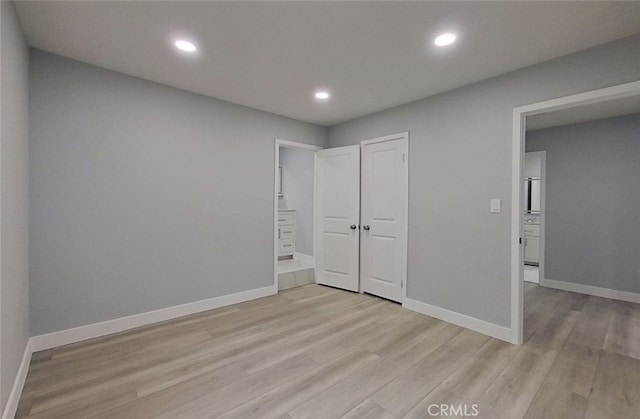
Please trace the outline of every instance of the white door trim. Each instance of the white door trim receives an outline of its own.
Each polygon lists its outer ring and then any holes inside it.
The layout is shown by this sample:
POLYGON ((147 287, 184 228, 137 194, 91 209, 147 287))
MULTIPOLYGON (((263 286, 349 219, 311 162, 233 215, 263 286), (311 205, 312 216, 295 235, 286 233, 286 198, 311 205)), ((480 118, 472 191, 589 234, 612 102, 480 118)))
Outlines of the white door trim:
MULTIPOLYGON (((404 250, 405 258, 404 269, 403 288, 402 299, 401 303, 404 305, 407 300, 408 278, 408 242, 409 236, 408 232, 409 218, 409 159, 410 152, 409 139, 409 131, 398 133, 361 141, 360 144, 361 148, 366 145, 395 140, 404 140, 406 143, 406 162, 404 176, 405 176, 407 189, 404 195, 405 219, 405 236, 406 240, 404 244, 405 248, 404 250)), ((362 283, 360 283, 360 288, 362 291, 362 283)))
POLYGON ((533 115, 616 99, 628 97, 640 94, 640 80, 632 82, 554 99, 514 108, 513 113, 512 152, 512 205, 511 230, 511 342, 515 344, 523 344, 523 336, 523 247, 519 240, 523 237, 523 220, 522 173, 523 167, 525 130, 525 117, 533 115))
MULTIPOLYGON (((298 142, 276 138, 274 142, 274 188, 273 192, 274 202, 273 225, 274 255, 274 260, 273 271, 275 292, 278 293, 278 261, 279 245, 277 235, 278 237, 278 223, 277 219, 278 215, 278 198, 277 194, 278 186, 278 169, 280 162, 279 154, 281 147, 294 148, 312 151, 322 150, 322 147, 298 142)), ((316 173, 317 167, 316 158, 314 155, 314 188, 313 193, 314 205, 315 207, 316 195, 316 173)), ((316 219, 314 210, 312 215, 313 219, 313 230, 315 235, 315 227, 316 219)), ((314 255, 316 254, 315 243, 313 239, 314 255)))
POLYGON ((400 132, 400 133, 388 135, 367 140, 363 140, 360 142, 361 146, 371 144, 377 143, 394 140, 400 139, 404 139, 408 141, 409 136, 409 132, 400 132))

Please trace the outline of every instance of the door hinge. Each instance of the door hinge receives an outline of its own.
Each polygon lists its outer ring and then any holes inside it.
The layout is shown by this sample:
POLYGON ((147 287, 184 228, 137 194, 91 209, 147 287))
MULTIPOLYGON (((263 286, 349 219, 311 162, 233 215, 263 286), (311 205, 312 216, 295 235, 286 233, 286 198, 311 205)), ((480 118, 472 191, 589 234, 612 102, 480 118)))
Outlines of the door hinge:
POLYGON ((519 239, 519 244, 522 244, 523 241, 521 236, 519 239))
POLYGON ((402 155, 402 161, 405 162, 406 156, 406 155, 404 152, 402 155))
POLYGON ((401 287, 402 289, 404 285, 404 281, 402 280, 401 280, 401 287))

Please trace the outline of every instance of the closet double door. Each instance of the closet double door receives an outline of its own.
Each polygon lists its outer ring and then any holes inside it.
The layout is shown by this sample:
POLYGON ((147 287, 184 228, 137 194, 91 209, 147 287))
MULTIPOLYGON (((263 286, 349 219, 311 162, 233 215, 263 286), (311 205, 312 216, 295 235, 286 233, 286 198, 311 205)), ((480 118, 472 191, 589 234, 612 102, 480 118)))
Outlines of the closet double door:
POLYGON ((395 301, 402 301, 406 282, 407 252, 408 159, 408 135, 405 133, 362 142, 360 146, 348 146, 317 151, 316 218, 316 279, 318 283, 353 291, 362 291, 395 301))

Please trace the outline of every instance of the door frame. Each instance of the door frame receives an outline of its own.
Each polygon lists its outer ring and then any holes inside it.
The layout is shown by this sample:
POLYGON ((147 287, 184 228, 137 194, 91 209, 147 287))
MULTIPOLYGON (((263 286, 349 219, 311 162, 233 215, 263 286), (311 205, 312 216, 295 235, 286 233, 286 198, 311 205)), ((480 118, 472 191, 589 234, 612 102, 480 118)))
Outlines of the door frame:
MULTIPOLYGON (((317 159, 315 152, 322 149, 322 147, 299 142, 275 138, 274 145, 274 183, 273 196, 274 200, 273 227, 273 241, 274 245, 273 252, 273 272, 275 293, 279 292, 278 288, 279 284, 278 275, 278 262, 279 246, 277 234, 278 228, 278 188, 278 170, 280 163, 280 158, 279 156, 281 147, 286 148, 293 148, 310 151, 314 152, 314 162, 313 189, 314 209, 315 207, 316 196, 317 159)), ((313 234, 315 234, 316 218, 315 209, 312 213, 313 234)), ((316 255, 315 242, 315 237, 313 243, 314 260, 316 255)))
POLYGON ((523 343, 523 311, 524 289, 523 282, 524 248, 521 242, 523 235, 523 206, 522 175, 524 159, 524 151, 526 123, 526 117, 549 112, 633 96, 640 95, 640 80, 622 84, 522 106, 513 108, 512 153, 512 175, 511 254, 511 342, 519 345, 523 343))
MULTIPOLYGON (((409 191, 410 187, 409 182, 409 168, 410 158, 409 131, 398 133, 361 141, 360 144, 361 155, 362 157, 363 146, 372 144, 396 140, 404 140, 406 144, 406 163, 404 166, 404 174, 406 181, 406 193, 404 194, 405 222, 405 232, 404 250, 405 260, 403 265, 404 269, 402 299, 400 302, 403 306, 407 300, 408 278, 408 247, 409 233, 408 229, 409 223, 409 191)), ((362 294, 363 290, 362 278, 362 269, 360 269, 359 276, 359 289, 362 294)), ((359 229, 359 233, 363 230, 359 229)))

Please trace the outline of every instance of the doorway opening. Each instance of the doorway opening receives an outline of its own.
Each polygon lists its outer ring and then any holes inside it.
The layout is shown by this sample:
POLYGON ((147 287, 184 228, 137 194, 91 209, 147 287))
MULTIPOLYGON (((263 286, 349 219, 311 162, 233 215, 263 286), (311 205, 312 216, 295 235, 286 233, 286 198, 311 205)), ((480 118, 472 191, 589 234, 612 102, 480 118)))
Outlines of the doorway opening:
POLYGON ((544 240, 546 207, 546 150, 525 152, 525 158, 523 172, 524 213, 523 232, 524 258, 524 281, 537 284, 540 282, 540 276, 544 277, 544 240))
POLYGON ((315 178, 316 174, 315 163, 315 152, 322 148, 316 146, 285 140, 275 139, 274 226, 274 283, 278 291, 314 283, 314 270, 315 264, 314 235, 315 178))
MULTIPOLYGON (((603 217, 594 222, 576 226, 574 222, 596 211, 593 199, 612 190, 623 190, 630 180, 624 176, 621 186, 603 187, 603 179, 598 176, 598 170, 627 172, 616 163, 600 167, 589 164, 587 158, 582 166, 587 170, 578 180, 568 183, 556 168, 565 169, 576 161, 572 158, 540 142, 535 146, 528 139, 531 132, 553 127, 575 126, 585 122, 622 115, 632 106, 640 106, 640 81, 620 85, 515 108, 513 116, 512 211, 511 282, 511 342, 520 344, 533 333, 533 328, 545 318, 554 317, 549 308, 562 292, 571 291, 576 301, 585 299, 584 294, 640 303, 640 290, 625 290, 625 285, 617 284, 614 290, 615 274, 581 275, 580 280, 570 280, 568 272, 576 268, 593 264, 586 252, 573 252, 581 245, 587 249, 602 247, 602 243, 581 240, 585 232, 596 227, 603 228, 603 217), (543 167, 538 186, 535 174, 531 175, 527 166, 527 152, 535 152, 543 167), (531 266, 539 265, 539 285, 525 282, 527 275, 532 279, 531 266), (567 227, 579 235, 567 235, 561 239, 549 237, 550 231, 556 234, 567 227), (603 285, 586 284, 585 277, 606 278, 603 285), (582 207, 575 207, 568 199, 582 198, 582 207), (574 207, 573 212, 561 218, 560 212, 574 207), (572 262, 566 257, 572 253, 579 256, 572 262), (558 274, 562 279, 550 277, 558 274)), ((574 156, 594 154, 590 147, 577 146, 574 156)), ((628 218, 609 214, 607 228, 628 218)), ((611 203, 624 211, 630 205, 619 205, 611 203)), ((629 236, 628 228, 623 235, 629 236)), ((632 197, 638 194, 623 194, 632 197)))
POLYGON ((324 149, 311 145, 276 139, 275 145, 274 198, 274 285, 280 290, 315 283, 356 292, 364 292, 401 303, 406 299, 407 279, 408 203, 408 132, 363 141, 357 145, 324 149))

